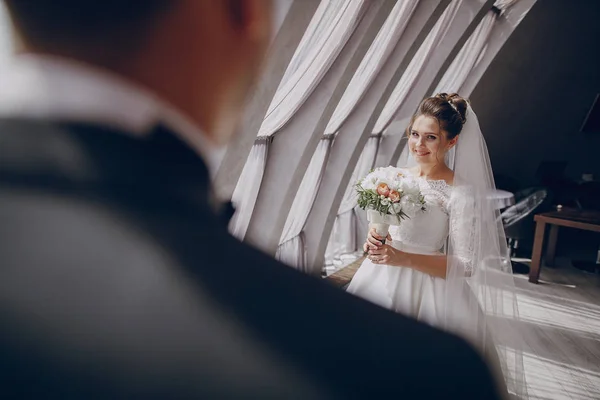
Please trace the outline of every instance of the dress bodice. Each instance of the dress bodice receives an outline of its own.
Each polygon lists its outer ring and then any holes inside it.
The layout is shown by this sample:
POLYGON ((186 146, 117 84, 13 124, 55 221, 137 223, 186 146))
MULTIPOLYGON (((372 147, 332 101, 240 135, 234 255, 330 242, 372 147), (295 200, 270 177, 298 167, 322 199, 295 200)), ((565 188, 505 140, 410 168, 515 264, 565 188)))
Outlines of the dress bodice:
POLYGON ((405 246, 428 253, 435 252, 439 252, 444 246, 448 237, 449 229, 449 211, 452 187, 443 180, 427 180, 423 178, 416 178, 426 202, 425 211, 418 211, 406 218, 397 226, 390 226, 390 234, 393 240, 405 246))

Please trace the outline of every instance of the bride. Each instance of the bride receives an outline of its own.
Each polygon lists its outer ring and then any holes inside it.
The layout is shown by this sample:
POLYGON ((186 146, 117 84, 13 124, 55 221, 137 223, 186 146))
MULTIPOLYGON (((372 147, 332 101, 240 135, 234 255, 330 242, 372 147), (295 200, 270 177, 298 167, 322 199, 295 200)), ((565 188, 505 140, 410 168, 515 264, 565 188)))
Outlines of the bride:
POLYGON ((518 316, 514 286, 510 261, 506 257, 506 245, 502 225, 490 196, 494 185, 487 149, 476 117, 467 101, 458 95, 442 93, 424 100, 411 120, 407 132, 410 165, 402 169, 403 174, 416 177, 426 201, 426 212, 419 211, 402 221, 399 226, 392 226, 387 238, 379 237, 372 228, 363 249, 368 255, 351 282, 347 291, 386 308, 460 335, 478 348, 497 377, 502 392, 522 398, 526 397, 522 355, 512 342, 510 348, 499 346, 499 335, 509 335, 518 316))

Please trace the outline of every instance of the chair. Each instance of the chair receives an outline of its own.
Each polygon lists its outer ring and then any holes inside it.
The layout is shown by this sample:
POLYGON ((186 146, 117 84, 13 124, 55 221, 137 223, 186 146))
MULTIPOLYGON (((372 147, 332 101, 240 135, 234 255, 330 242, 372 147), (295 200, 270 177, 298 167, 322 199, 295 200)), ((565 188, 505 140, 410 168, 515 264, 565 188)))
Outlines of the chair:
MULTIPOLYGON (((548 197, 548 190, 541 188, 530 188, 523 191, 526 195, 519 193, 516 194, 517 203, 503 211, 500 216, 503 224, 508 242, 510 257, 515 257, 520 245, 524 241, 532 242, 533 234, 535 226, 534 217, 535 213, 540 211, 548 197)), ((513 268, 513 272, 518 273, 529 273, 529 266, 519 262, 512 261, 513 268)))
POLYGON ((534 186, 517 191, 514 193, 515 197, 515 204, 520 202, 524 199, 538 191, 543 190, 547 191, 547 197, 549 194, 549 190, 544 187, 536 186, 534 186))
POLYGON ((600 211, 600 182, 593 181, 591 182, 585 182, 580 184, 578 188, 577 204, 578 208, 583 209, 600 211))

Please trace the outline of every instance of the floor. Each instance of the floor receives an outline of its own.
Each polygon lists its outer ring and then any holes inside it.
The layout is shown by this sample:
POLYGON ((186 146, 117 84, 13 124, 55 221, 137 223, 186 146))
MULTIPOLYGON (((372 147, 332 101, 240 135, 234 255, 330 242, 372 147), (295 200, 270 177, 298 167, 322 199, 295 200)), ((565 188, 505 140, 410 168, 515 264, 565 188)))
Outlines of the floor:
POLYGON ((531 334, 527 340, 524 357, 525 369, 530 399, 600 399, 600 275, 585 273, 572 267, 568 261, 558 259, 556 268, 543 267, 539 285, 529 283, 526 275, 515 275, 521 321, 531 334))
POLYGON ((323 270, 322 277, 327 277, 339 271, 344 269, 350 265, 354 264, 358 261, 362 262, 363 253, 362 250, 356 251, 358 252, 343 255, 335 260, 331 260, 327 262, 323 270))
MULTIPOLYGON (((519 339, 525 342, 524 365, 530 399, 548 400, 553 399, 594 400, 600 399, 600 275, 585 273, 572 267, 567 259, 557 259, 555 268, 542 268, 540 283, 536 285, 529 283, 527 275, 515 275, 522 331, 527 335, 519 339)), ((359 259, 347 267, 330 275, 327 280, 341 288, 347 285, 363 260, 359 259)))

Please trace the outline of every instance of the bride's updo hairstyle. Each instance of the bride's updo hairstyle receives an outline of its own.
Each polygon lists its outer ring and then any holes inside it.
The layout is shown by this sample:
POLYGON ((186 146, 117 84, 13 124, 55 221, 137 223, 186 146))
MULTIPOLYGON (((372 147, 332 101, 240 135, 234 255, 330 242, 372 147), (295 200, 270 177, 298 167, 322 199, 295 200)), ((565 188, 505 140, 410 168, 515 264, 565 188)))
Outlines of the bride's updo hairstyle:
POLYGON ((447 139, 450 140, 459 135, 466 120, 466 114, 468 106, 468 101, 455 93, 448 94, 444 93, 440 93, 434 96, 424 99, 419 106, 418 110, 412 117, 406 133, 410 135, 413 123, 420 116, 428 116, 434 118, 438 121, 441 130, 447 132, 447 139))

